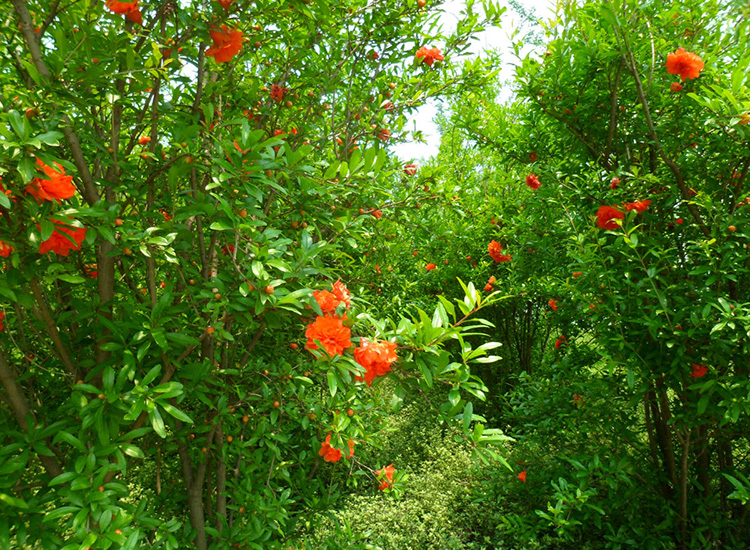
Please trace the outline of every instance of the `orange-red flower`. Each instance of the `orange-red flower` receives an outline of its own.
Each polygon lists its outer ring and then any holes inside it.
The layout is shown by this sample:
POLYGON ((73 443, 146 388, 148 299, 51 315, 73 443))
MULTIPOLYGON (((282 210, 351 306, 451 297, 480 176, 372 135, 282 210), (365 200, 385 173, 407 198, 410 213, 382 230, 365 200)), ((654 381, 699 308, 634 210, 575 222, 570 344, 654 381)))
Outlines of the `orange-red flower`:
POLYGON ((72 182, 72 176, 65 175, 65 170, 60 164, 55 162, 57 169, 47 165, 39 159, 37 159, 37 165, 46 173, 47 178, 34 178, 26 188, 26 191, 32 195, 40 201, 47 200, 51 201, 71 198, 75 193, 76 189, 72 182))
POLYGON ((404 165, 404 171, 407 175, 412 176, 416 174, 417 170, 417 165, 412 163, 411 163, 404 165))
POLYGON ((393 462, 390 465, 381 469, 375 471, 376 475, 381 482, 378 490, 385 490, 393 485, 393 475, 396 470, 393 466, 393 462))
POLYGON ((678 48, 674 53, 668 54, 667 59, 666 66, 668 74, 679 74, 683 82, 687 79, 697 78, 704 67, 704 63, 698 55, 687 51, 682 48, 678 48))
POLYGON ((635 210, 639 213, 643 212, 647 209, 651 202, 651 200, 646 200, 642 201, 638 201, 631 203, 623 203, 623 205, 627 211, 635 210))
POLYGON ((377 341, 369 342, 366 338, 362 338, 359 347, 355 348, 354 353, 354 357, 358 364, 365 368, 366 372, 364 377, 356 376, 357 381, 365 381, 368 386, 371 386, 375 377, 384 375, 391 370, 391 364, 398 359, 396 352, 397 343, 388 341, 377 341))
POLYGON ((527 475, 527 471, 525 470, 521 472, 517 475, 518 479, 525 483, 526 481, 527 475))
POLYGON ((536 162, 537 158, 537 154, 536 152, 532 152, 529 154, 529 158, 532 162, 536 162))
POLYGON ((313 291, 313 295, 324 314, 334 314, 338 306, 343 302, 348 310, 350 306, 350 302, 349 293, 345 286, 338 280, 333 287, 333 293, 327 290, 319 291, 313 291))
POLYGON ((491 292, 493 289, 493 285, 490 283, 489 283, 484 287, 484 291, 487 292, 491 292))
POLYGON ((224 9, 228 9, 232 3, 234 1, 232 0, 219 0, 217 1, 221 4, 224 9))
POLYGON ((503 255, 502 252, 502 246, 501 244, 493 240, 488 244, 488 251, 490 256, 497 262, 503 262, 510 261, 511 257, 509 254, 503 255))
POLYGON ((321 443, 321 447, 319 451, 319 455, 323 457, 324 461, 331 462, 336 462, 341 459, 342 453, 339 449, 335 448, 330 445, 331 434, 328 434, 325 441, 321 443))
POLYGON ((318 340, 329 355, 342 354, 344 349, 352 346, 351 339, 351 332, 349 328, 343 325, 342 319, 338 317, 331 315, 319 317, 312 323, 308 325, 305 334, 308 340, 306 345, 308 349, 315 350, 319 348, 313 340, 318 340))
POLYGON ((71 225, 58 222, 53 222, 55 227, 52 234, 47 240, 42 242, 39 249, 39 253, 43 254, 51 251, 63 256, 67 256, 71 250, 80 250, 82 243, 85 238, 87 230, 85 227, 75 227, 71 225))
POLYGON ((324 314, 333 314, 338 306, 341 302, 335 295, 327 290, 321 291, 313 291, 313 295, 324 314))
POLYGON ((563 344, 567 344, 567 338, 563 335, 562 335, 556 339, 555 344, 555 350, 559 350, 563 344))
POLYGON ((11 245, 2 241, 0 241, 0 256, 5 257, 9 257, 9 256, 14 249, 11 245))
POLYGON ((345 304, 346 308, 349 309, 350 307, 350 293, 344 284, 339 280, 338 280, 333 284, 332 291, 336 298, 345 304))
POLYGON ((534 190, 538 189, 541 185, 541 183, 537 177, 536 175, 530 174, 526 176, 526 185, 530 188, 534 190))
POLYGON ((0 312, 0 331, 4 331, 4 324, 3 322, 6 316, 4 312, 0 312))
POLYGON ((620 220, 624 219, 624 213, 614 206, 603 205, 598 208, 596 215, 597 219, 597 226, 601 229, 616 230, 619 226, 615 220, 620 220))
POLYGON ((433 263, 428 263, 425 267, 426 270, 429 271, 430 271, 436 268, 436 265, 433 263))
POLYGON ((138 6, 140 0, 135 0, 127 2, 123 2, 116 0, 107 0, 106 4, 107 8, 114 13, 124 15, 130 20, 137 24, 142 24, 143 22, 142 15, 138 6))
POLYGON ((678 92, 682 91, 682 85, 678 82, 674 82, 670 84, 670 90, 673 92, 678 92))
POLYGON ((433 65, 434 61, 443 61, 444 58, 439 49, 435 48, 427 48, 426 46, 422 46, 416 53, 415 58, 420 59, 429 66, 433 65))
POLYGON ((271 99, 278 103, 279 103, 284 99, 284 95, 289 90, 276 84, 273 84, 270 89, 269 96, 270 94, 271 99))
POLYGON ((150 142, 151 140, 152 139, 148 136, 142 136, 138 141, 139 144, 144 145, 150 142))
POLYGON ((611 179, 610 188, 611 189, 613 190, 617 188, 621 182, 621 180, 617 177, 616 176, 611 179))
POLYGON ((345 458, 349 458, 353 457, 354 453, 354 447, 356 443, 355 441, 351 440, 350 439, 347 443, 349 448, 349 451, 345 458))
POLYGON ((226 25, 222 25, 221 28, 212 28, 209 32, 213 41, 213 46, 206 51, 206 55, 214 58, 216 62, 221 63, 230 61, 233 57, 239 53, 242 47, 243 33, 237 29, 229 29, 226 25))
POLYGON ((387 141, 391 136, 390 132, 388 129, 382 128, 380 129, 379 129, 377 133, 377 137, 383 141, 387 141))
POLYGON ((555 299, 550 299, 548 302, 549 307, 554 311, 556 311, 558 307, 558 305, 557 307, 558 301, 555 299))
POLYGON ((692 363, 691 366, 691 372, 689 376, 694 378, 698 378, 702 377, 706 374, 708 370, 707 365, 701 365, 692 363))
POLYGON ((382 218, 382 214, 381 210, 377 209, 375 211, 374 209, 371 213, 376 219, 380 219, 382 218))

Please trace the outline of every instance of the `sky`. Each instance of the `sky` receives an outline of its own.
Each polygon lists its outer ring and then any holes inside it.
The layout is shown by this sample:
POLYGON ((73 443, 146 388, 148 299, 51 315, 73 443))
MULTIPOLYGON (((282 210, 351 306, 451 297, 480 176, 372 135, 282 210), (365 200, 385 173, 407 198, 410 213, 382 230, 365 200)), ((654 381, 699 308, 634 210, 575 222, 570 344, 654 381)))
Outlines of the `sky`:
MULTIPOLYGON (((401 143, 394 147, 394 151, 403 161, 426 159, 437 154, 440 141, 439 132, 434 120, 437 114, 437 102, 432 100, 419 107, 406 124, 405 129, 412 130, 416 126, 416 130, 422 130, 426 143, 409 142, 401 143)), ((510 35, 519 24, 519 17, 509 8, 502 18, 502 28, 492 28, 480 34, 474 48, 476 55, 486 50, 497 49, 505 53, 501 58, 509 60, 503 64, 498 78, 505 79, 511 77, 513 56, 511 46, 510 35)), ((447 0, 443 6, 444 13, 440 17, 447 34, 455 29, 459 14, 464 4, 464 0, 447 0)), ((537 18, 548 19, 554 14, 555 0, 519 0, 519 3, 536 14, 537 18)), ((474 9, 481 9, 481 5, 478 1, 474 9)))

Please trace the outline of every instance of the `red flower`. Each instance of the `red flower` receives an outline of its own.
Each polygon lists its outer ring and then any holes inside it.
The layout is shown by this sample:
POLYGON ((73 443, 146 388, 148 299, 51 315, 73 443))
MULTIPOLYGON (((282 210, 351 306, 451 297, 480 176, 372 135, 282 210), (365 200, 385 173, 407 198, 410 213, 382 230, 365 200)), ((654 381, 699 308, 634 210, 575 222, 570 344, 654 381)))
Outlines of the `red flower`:
POLYGON ((675 222, 676 224, 681 225, 683 224, 683 220, 682 218, 678 218, 675 222))
POLYGON ((314 340, 320 341, 327 353, 330 355, 342 354, 344 349, 351 347, 351 332, 349 328, 344 326, 341 317, 327 316, 318 317, 314 322, 309 324, 306 330, 305 335, 308 339, 306 347, 312 350, 319 349, 314 340))
POLYGON ((75 227, 71 225, 58 222, 53 222, 55 226, 53 233, 47 240, 42 242, 39 249, 39 253, 42 254, 52 251, 59 255, 68 256, 70 250, 80 250, 83 241, 86 235, 87 229, 83 227, 75 227))
POLYGON ((371 386, 375 377, 384 375, 391 371, 391 366, 398 358, 396 353, 397 343, 388 341, 377 341, 369 342, 366 338, 362 338, 359 347, 355 348, 354 353, 354 357, 358 364, 365 368, 365 377, 355 376, 356 381, 365 381, 368 386, 371 386))
POLYGON ((370 51, 372 52, 369 52, 368 57, 372 60, 376 60, 380 57, 379 56, 378 52, 374 51, 370 51))
POLYGON ((354 454, 354 447, 356 443, 356 442, 350 439, 347 443, 349 448, 349 451, 345 458, 351 458, 354 454))
POLYGON ((385 490, 393 485, 393 477, 395 470, 392 462, 390 465, 381 469, 375 471, 376 475, 381 482, 378 490, 385 490))
POLYGON ((425 45, 416 52, 415 57, 418 59, 422 59, 428 66, 432 66, 435 61, 441 61, 445 59, 440 52, 440 50, 436 48, 427 48, 425 45))
POLYGON ((0 331, 4 331, 4 325, 3 320, 5 319, 5 315, 6 316, 4 312, 0 312, 0 331))
POLYGON ((532 162, 536 162, 537 158, 537 154, 536 152, 532 152, 529 154, 529 158, 532 162))
POLYGON ((378 209, 375 210, 370 213, 377 219, 381 219, 382 217, 382 212, 378 209))
POLYGON ((567 344, 567 338, 563 335, 562 335, 556 339, 555 344, 555 350, 559 350, 563 344, 567 344))
POLYGON ((549 307, 554 311, 555 311, 559 308, 557 307, 558 301, 554 299, 550 299, 548 303, 549 307))
POLYGON ((140 0, 135 0, 128 2, 123 2, 115 0, 107 0, 106 7, 112 11, 113 13, 125 15, 127 18, 135 23, 142 25, 143 20, 138 5, 140 0))
POLYGON ((8 258, 11 253, 14 249, 11 245, 2 241, 0 241, 0 256, 8 258))
POLYGON ((536 175, 530 174, 526 176, 526 185, 530 188, 534 190, 538 189, 541 185, 541 183, 537 177, 536 175))
POLYGON ((232 3, 234 1, 232 0, 219 0, 217 1, 221 4, 224 9, 228 9, 232 3))
POLYGON ((321 443, 321 447, 319 451, 319 455, 323 457, 324 461, 331 462, 336 462, 341 459, 342 453, 340 450, 335 448, 330 445, 331 434, 328 434, 325 441, 321 443))
POLYGON ((404 166, 404 170, 407 175, 412 176, 416 174, 417 170, 417 165, 415 164, 409 163, 411 164, 407 164, 404 166))
POLYGON ((624 219, 624 213, 616 207, 612 206, 603 205, 598 208, 596 215, 597 217, 597 226, 601 229, 615 230, 620 226, 614 221, 618 219, 620 220, 624 219))
POLYGON ((413 256, 416 256, 418 253, 418 251, 416 250, 414 251, 413 252, 413 256))
POLYGON ((584 398, 580 395, 576 393, 572 395, 573 404, 578 408, 584 403, 584 398))
POLYGON ((619 178, 615 176, 611 179, 610 188, 611 189, 613 190, 617 188, 621 182, 619 178))
POLYGON ((525 483, 526 481, 527 475, 527 471, 525 470, 521 472, 517 476, 519 480, 525 483))
POLYGON ((65 175, 65 170, 60 164, 55 162, 58 171, 47 165, 39 159, 37 159, 37 164, 45 173, 48 178, 34 178, 26 188, 27 193, 28 192, 40 201, 47 200, 51 201, 71 198, 75 193, 76 189, 72 182, 72 176, 65 175))
POLYGON ((502 246, 498 243, 492 239, 488 246, 488 251, 490 256, 497 262, 503 262, 510 261, 511 257, 509 254, 503 255, 502 252, 502 246))
POLYGON ((484 291, 487 292, 491 292, 493 289, 493 285, 489 283, 484 287, 484 291))
POLYGON ((673 92, 678 92, 682 91, 682 85, 678 82, 674 82, 670 84, 670 90, 673 92))
POLYGON ((214 58, 216 62, 221 63, 230 61, 233 57, 239 53, 242 47, 243 33, 237 29, 229 29, 226 25, 222 25, 220 29, 215 27, 209 31, 213 42, 213 46, 206 51, 206 55, 214 58))
POLYGON ((93 279, 98 278, 98 264, 85 264, 84 267, 85 276, 93 279))
POLYGON ((321 291, 314 291, 313 295, 324 314, 334 314, 337 308, 342 302, 335 294, 326 290, 321 291))
POLYGON ((635 210, 639 213, 643 212, 647 209, 651 202, 651 200, 647 200, 643 201, 639 201, 631 203, 623 203, 623 205, 627 211, 635 210))
POLYGON ((679 74, 683 82, 687 79, 697 78, 704 67, 704 63, 698 55, 687 51, 682 48, 678 48, 674 53, 668 54, 667 59, 666 66, 668 74, 679 74))
POLYGON ((151 138, 147 136, 142 136, 138 141, 139 144, 144 145, 150 142, 151 140, 151 138))
POLYGON ((338 279, 333 285, 332 290, 337 299, 344 303, 347 309, 351 308, 350 307, 350 293, 344 284, 338 279))
POLYGON ((430 271, 436 268, 436 265, 433 263, 428 263, 425 267, 426 270, 429 271, 430 271))
POLYGON ((691 372, 689 376, 696 378, 701 378, 707 373, 708 369, 706 365, 701 365, 693 363, 691 366, 691 372))
POLYGON ((273 84, 270 89, 269 95, 273 101, 279 103, 284 100, 284 96, 288 89, 284 87, 278 86, 277 84, 273 84))
POLYGON ((377 133, 377 137, 383 141, 387 141, 391 136, 390 131, 387 129, 381 128, 383 129, 379 129, 377 133))
POLYGON ((582 272, 573 272, 572 274, 573 278, 578 278, 581 274, 582 276, 582 272))

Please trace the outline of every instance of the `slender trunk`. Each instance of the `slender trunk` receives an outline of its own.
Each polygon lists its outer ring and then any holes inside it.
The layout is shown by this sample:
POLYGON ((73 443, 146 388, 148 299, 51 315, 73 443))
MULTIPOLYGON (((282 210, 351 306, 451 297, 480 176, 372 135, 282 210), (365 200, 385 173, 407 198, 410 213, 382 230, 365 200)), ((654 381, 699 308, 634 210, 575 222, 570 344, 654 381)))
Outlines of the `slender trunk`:
POLYGON ((662 486, 665 499, 672 500, 674 488, 677 484, 676 466, 674 452, 668 425, 660 410, 656 401, 656 397, 654 391, 647 391, 646 397, 651 409, 651 416, 656 434, 656 441, 661 455, 662 467, 667 479, 671 484, 665 483, 662 486))
POLYGON ((708 438, 708 428, 706 423, 698 427, 697 438, 696 442, 699 446, 697 457, 698 480, 702 488, 703 497, 707 502, 711 495, 710 472, 710 448, 708 438))
POLYGON ((216 523, 217 529, 221 530, 227 523, 227 508, 226 485, 226 465, 221 453, 221 448, 224 443, 224 436, 220 423, 217 432, 217 440, 218 450, 217 454, 216 475, 217 507, 216 505, 216 523))
MULTIPOLYGON (((25 397, 21 388, 16 381, 10 366, 6 360, 4 354, 0 352, 0 383, 5 390, 16 420, 21 429, 26 432, 28 427, 27 423, 27 419, 31 414, 25 397)), ((49 477, 53 478, 63 473, 60 465, 54 457, 47 456, 39 454, 39 458, 49 477)))

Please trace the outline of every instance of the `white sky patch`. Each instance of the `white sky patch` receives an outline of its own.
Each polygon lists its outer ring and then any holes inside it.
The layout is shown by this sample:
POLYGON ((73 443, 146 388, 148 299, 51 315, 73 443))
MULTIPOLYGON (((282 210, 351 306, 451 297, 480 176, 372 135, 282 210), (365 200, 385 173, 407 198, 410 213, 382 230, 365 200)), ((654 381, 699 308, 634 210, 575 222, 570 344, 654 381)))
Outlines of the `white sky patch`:
MULTIPOLYGON (((422 130, 425 143, 408 141, 392 147, 397 156, 405 161, 414 160, 423 160, 437 155, 439 149, 440 135, 434 120, 438 113, 438 101, 430 100, 418 108, 405 125, 404 131, 422 130)), ((502 28, 495 27, 481 33, 473 43, 471 50, 474 55, 479 55, 485 51, 495 49, 500 51, 505 62, 501 65, 499 79, 509 79, 512 75, 513 64, 515 60, 510 39, 511 34, 519 25, 519 17, 509 8, 502 17, 502 28)), ((443 6, 444 12, 440 18, 446 34, 454 31, 464 2, 460 0, 447 0, 443 6)), ((555 0, 519 0, 520 4, 529 9, 533 9, 538 18, 546 20, 552 18, 555 10, 555 0)), ((480 4, 477 8, 482 9, 480 4)))

